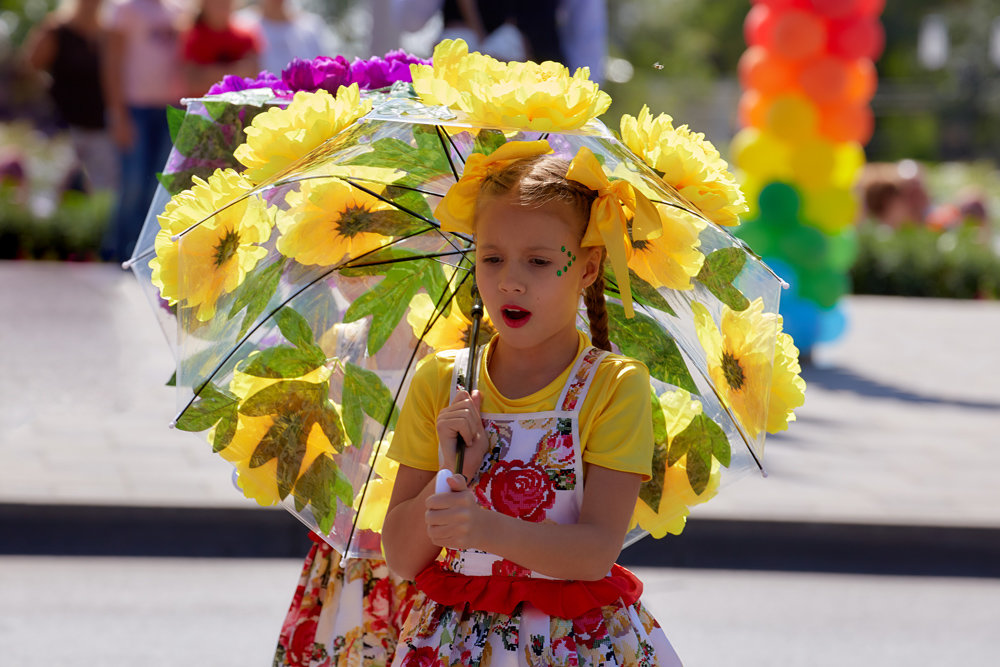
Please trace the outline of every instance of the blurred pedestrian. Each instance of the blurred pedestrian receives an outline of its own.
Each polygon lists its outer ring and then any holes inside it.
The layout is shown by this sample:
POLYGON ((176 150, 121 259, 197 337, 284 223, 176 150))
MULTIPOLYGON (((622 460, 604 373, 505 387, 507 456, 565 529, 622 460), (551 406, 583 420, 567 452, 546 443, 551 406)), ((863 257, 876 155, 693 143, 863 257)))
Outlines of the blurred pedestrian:
POLYGON ((181 34, 181 50, 185 80, 185 97, 198 97, 206 94, 210 87, 228 74, 252 79, 260 72, 261 39, 254 29, 237 23, 234 16, 234 0, 202 0, 192 25, 181 34))
POLYGON ((109 23, 110 30, 104 80, 110 128, 119 150, 120 164, 119 196, 116 210, 102 246, 102 259, 124 261, 130 257, 156 188, 156 173, 162 170, 172 146, 166 116, 167 106, 179 104, 182 92, 181 65, 179 55, 179 33, 185 17, 184 7, 176 0, 122 0, 113 6, 109 23))
POLYGON ((47 75, 48 91, 58 116, 59 127, 68 132, 82 175, 81 189, 88 191, 114 189, 118 181, 118 158, 105 121, 106 110, 102 72, 102 64, 108 41, 108 31, 102 16, 102 0, 63 0, 58 9, 50 14, 29 34, 24 50, 25 60, 32 68, 47 75))
POLYGON ((323 19, 317 15, 305 11, 294 0, 259 0, 255 5, 237 12, 237 19, 255 27, 263 42, 260 57, 262 69, 278 74, 294 59, 311 60, 322 55, 333 56, 333 38, 323 19))

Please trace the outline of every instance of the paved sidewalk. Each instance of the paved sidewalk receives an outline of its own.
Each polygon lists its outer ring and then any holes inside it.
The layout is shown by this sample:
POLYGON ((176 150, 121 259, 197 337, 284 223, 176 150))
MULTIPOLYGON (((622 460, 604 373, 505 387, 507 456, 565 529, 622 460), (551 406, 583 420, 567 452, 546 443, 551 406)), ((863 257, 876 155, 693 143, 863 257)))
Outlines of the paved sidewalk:
MULTIPOLYGON (((717 520, 959 527, 1000 529, 1000 333, 1000 303, 867 297, 851 297, 845 302, 851 326, 841 341, 816 351, 816 364, 806 370, 807 402, 787 433, 769 438, 765 458, 769 479, 751 475, 731 485, 692 516, 717 520)), ((213 454, 198 437, 166 427, 176 412, 172 390, 164 385, 174 365, 164 338, 132 275, 111 265, 0 262, 0 461, 0 505, 33 505, 248 509, 257 507, 231 488, 229 464, 213 454)))

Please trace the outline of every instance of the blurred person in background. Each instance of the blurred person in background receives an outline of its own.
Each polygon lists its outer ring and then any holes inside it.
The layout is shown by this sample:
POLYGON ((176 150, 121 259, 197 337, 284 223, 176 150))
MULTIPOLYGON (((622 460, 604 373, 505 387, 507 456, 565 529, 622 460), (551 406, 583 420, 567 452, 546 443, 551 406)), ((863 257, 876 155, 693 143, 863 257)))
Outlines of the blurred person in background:
POLYGON ((298 2, 291 0, 260 0, 252 6, 237 12, 238 19, 252 26, 261 37, 263 42, 260 57, 261 68, 277 75, 295 58, 310 60, 322 55, 333 56, 333 38, 322 18, 301 9, 298 2))
POLYGON ((156 188, 156 173, 162 170, 172 146, 166 115, 166 107, 179 104, 183 88, 180 57, 179 35, 186 16, 185 6, 176 0, 122 0, 113 6, 110 16, 108 46, 104 80, 110 130, 119 150, 120 166, 119 193, 116 211, 102 245, 101 259, 122 262, 130 257, 156 188))
POLYGON ((234 15, 234 0, 203 0, 192 24, 180 36, 186 98, 203 96, 212 85, 228 74, 248 78, 255 78, 260 70, 261 39, 254 28, 236 23, 234 15))
POLYGON ((108 32, 102 17, 102 0, 64 0, 58 9, 47 16, 29 35, 24 48, 25 61, 36 71, 47 75, 48 92, 55 109, 60 129, 65 129, 69 134, 80 169, 75 170, 76 180, 71 186, 84 191, 111 190, 118 185, 118 158, 106 124, 106 110, 102 71, 102 65, 108 41, 108 32))
POLYGON ((602 82, 607 40, 607 20, 605 0, 520 0, 502 3, 483 0, 393 0, 392 10, 402 29, 409 32, 418 31, 437 11, 442 13, 444 28, 438 40, 461 38, 467 42, 470 51, 478 51, 502 60, 532 60, 538 62, 551 60, 563 63, 573 72, 580 67, 590 67, 591 81, 602 82))

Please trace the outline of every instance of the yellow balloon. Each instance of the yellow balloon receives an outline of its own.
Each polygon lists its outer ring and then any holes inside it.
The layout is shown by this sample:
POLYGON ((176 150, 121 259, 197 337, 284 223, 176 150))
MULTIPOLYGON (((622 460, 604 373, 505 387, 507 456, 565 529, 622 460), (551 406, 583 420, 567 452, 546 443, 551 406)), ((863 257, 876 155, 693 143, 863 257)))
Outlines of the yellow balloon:
POLYGON ((790 162, 795 182, 806 189, 815 189, 828 186, 831 181, 836 162, 836 154, 835 145, 828 141, 819 137, 814 137, 795 144, 790 157, 790 162))
POLYGON ((752 177, 761 181, 784 180, 791 176, 789 165, 789 146, 771 133, 754 128, 743 128, 734 138, 731 146, 733 162, 738 168, 752 177))
POLYGON ((835 155, 835 164, 832 182, 836 187, 850 188, 854 186, 866 161, 862 145, 857 142, 844 142, 836 144, 835 155))
POLYGON ((858 201, 852 190, 839 187, 827 187, 822 189, 805 192, 804 199, 803 216, 807 222, 827 234, 834 234, 854 225, 857 219, 858 209, 858 201))
POLYGON ((797 95, 784 95, 776 98, 767 112, 766 129, 785 141, 796 143, 817 135, 818 112, 814 104, 804 97, 797 95))

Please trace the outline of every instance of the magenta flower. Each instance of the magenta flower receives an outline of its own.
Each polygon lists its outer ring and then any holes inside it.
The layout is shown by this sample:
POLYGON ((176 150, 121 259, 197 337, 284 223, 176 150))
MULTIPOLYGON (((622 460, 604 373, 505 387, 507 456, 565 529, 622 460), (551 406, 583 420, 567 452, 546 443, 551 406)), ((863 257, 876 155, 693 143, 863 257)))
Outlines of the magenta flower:
POLYGON ((223 80, 214 84, 209 90, 207 94, 212 95, 251 89, 270 88, 277 91, 286 88, 281 80, 272 73, 265 70, 260 72, 255 79, 244 78, 234 75, 226 75, 223 80))
POLYGON ((396 50, 386 54, 385 58, 376 57, 366 60, 356 59, 351 65, 352 81, 357 82, 362 89, 376 89, 392 85, 395 81, 404 81, 408 82, 412 80, 409 67, 411 63, 427 64, 430 62, 415 57, 401 50, 396 50))
POLYGON ((339 55, 333 58, 321 56, 309 61, 294 58, 283 71, 281 76, 286 88, 292 91, 301 91, 314 92, 320 89, 326 90, 334 95, 339 87, 348 85, 352 82, 350 65, 344 56, 339 55))

